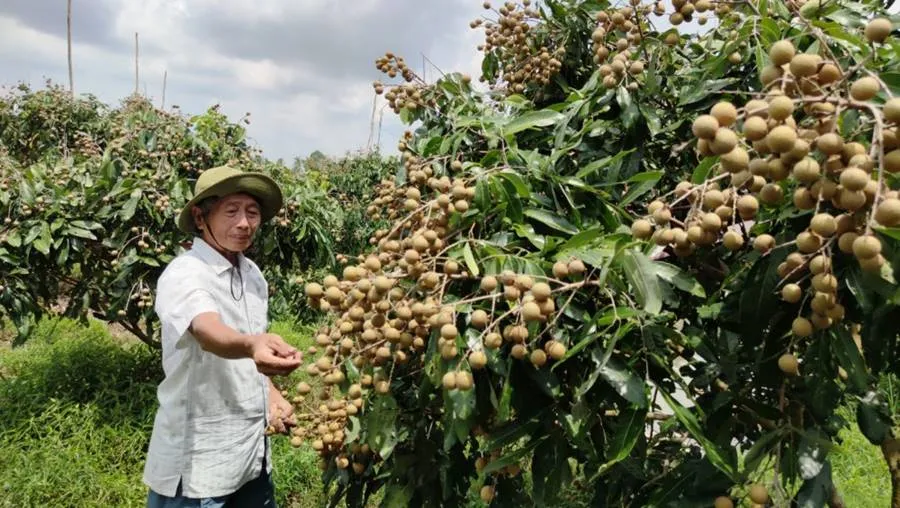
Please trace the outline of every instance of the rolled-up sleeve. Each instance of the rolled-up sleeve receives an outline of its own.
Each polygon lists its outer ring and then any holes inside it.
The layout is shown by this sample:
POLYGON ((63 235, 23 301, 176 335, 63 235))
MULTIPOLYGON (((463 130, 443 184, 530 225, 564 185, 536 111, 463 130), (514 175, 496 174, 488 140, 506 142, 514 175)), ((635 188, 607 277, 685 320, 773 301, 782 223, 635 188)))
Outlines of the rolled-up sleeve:
POLYGON ((193 320, 197 315, 208 312, 220 313, 206 274, 208 270, 199 263, 193 262, 189 259, 184 259, 185 263, 172 263, 158 280, 157 293, 155 309, 163 328, 167 328, 171 332, 162 336, 179 337, 175 345, 168 344, 177 348, 183 345, 187 330, 193 320))

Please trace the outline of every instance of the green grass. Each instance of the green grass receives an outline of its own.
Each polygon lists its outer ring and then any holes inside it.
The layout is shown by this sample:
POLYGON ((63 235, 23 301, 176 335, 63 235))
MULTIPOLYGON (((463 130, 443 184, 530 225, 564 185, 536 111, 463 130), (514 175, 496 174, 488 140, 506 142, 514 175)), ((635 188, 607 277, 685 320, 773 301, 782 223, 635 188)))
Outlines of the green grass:
MULTIPOLYGON (((40 323, 33 338, 23 347, 14 350, 0 345, 0 508, 44 507, 145 507, 147 491, 141 480, 145 456, 157 404, 155 390, 163 375, 156 352, 141 343, 126 343, 113 337, 100 322, 85 328, 72 321, 60 320, 40 323)), ((286 436, 272 437, 274 477, 280 507, 303 508, 324 505, 316 454, 307 446, 293 449, 286 436)), ((292 344, 305 348, 310 341, 308 328, 296 328, 287 323, 275 323, 272 331, 282 334, 292 344)))
MULTIPOLYGON (((39 323, 34 336, 23 348, 11 349, 0 340, 0 508, 44 507, 144 507, 147 491, 141 480, 145 455, 156 407, 155 389, 162 376, 157 354, 144 345, 112 336, 105 326, 97 321, 86 328, 70 320, 47 320, 39 323)), ((870 445, 853 423, 841 435, 843 442, 831 454, 835 481, 848 507, 861 508, 887 506, 890 491, 889 478, 878 448, 870 445)), ((275 486, 280 507, 303 508, 326 505, 316 455, 307 444, 295 449, 284 435, 272 437, 275 486)), ((275 321, 271 332, 281 334, 288 342, 305 351, 312 343, 313 327, 275 321)), ((302 367, 288 378, 277 380, 285 389, 304 379, 313 384, 302 367)), ((853 411, 846 407, 843 417, 854 423, 853 411)))

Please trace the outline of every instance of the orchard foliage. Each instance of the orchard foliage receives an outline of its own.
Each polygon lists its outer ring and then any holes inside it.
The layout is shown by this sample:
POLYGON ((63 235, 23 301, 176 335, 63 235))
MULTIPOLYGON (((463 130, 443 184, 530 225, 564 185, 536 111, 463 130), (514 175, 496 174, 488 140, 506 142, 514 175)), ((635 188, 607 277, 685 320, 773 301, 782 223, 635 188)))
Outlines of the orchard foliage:
MULTIPOLYGON (((20 342, 27 337, 34 318, 49 311, 72 317, 89 315, 120 324, 147 343, 157 344, 156 320, 152 305, 155 282, 165 265, 191 241, 174 224, 178 211, 191 196, 194 180, 204 168, 227 164, 270 174, 283 185, 286 206, 278 217, 261 228, 250 256, 263 268, 277 296, 272 308, 301 315, 306 310, 296 278, 316 267, 326 267, 342 249, 357 250, 365 243, 356 237, 372 228, 352 203, 334 201, 335 185, 360 184, 365 194, 366 180, 375 180, 392 170, 392 163, 375 154, 324 164, 321 175, 314 179, 263 158, 245 137, 249 116, 233 123, 215 107, 196 117, 159 109, 143 97, 132 96, 113 109, 88 96, 75 98, 61 88, 53 86, 35 92, 23 85, 0 100, 0 299, 0 314, 6 313, 16 322, 20 342), (347 174, 360 173, 360 182, 343 182, 347 174)), ((357 193, 359 188, 341 191, 357 193)))
MULTIPOLYGON (((417 125, 398 142, 404 170, 381 183, 370 211, 390 223, 371 236, 375 247, 347 261, 343 269, 306 286, 308 302, 335 318, 319 330, 308 372, 323 378, 321 391, 301 382, 294 397, 308 423, 293 430, 295 446, 307 439, 320 454, 325 478, 335 486, 335 497, 357 506, 382 489, 385 505, 458 506, 475 499, 504 506, 586 503, 596 506, 840 505, 827 453, 845 422, 834 413, 839 404, 856 399, 860 429, 892 461, 898 461, 890 410, 877 389, 879 375, 900 373, 897 200, 897 104, 900 82, 896 17, 888 17, 876 2, 674 2, 670 13, 663 4, 611 6, 602 1, 485 4, 487 17, 470 25, 486 32, 481 84, 456 72, 427 84, 393 52, 377 59, 375 67, 400 83, 373 83, 403 120, 417 125), (676 26, 695 17, 710 29, 701 34, 678 33, 676 26), (666 16, 676 29, 656 30, 657 16, 666 16)), ((900 506, 900 462, 893 463, 895 506, 900 506)))

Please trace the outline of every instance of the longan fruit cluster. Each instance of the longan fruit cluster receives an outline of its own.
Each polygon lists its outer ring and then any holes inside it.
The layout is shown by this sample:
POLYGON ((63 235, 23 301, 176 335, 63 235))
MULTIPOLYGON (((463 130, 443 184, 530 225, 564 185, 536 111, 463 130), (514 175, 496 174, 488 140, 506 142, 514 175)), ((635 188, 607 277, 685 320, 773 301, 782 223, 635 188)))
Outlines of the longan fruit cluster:
MULTIPOLYGON (((565 358, 568 349, 562 341, 543 338, 544 333, 559 314, 556 299, 563 292, 577 290, 587 282, 585 264, 578 258, 559 259, 552 265, 552 277, 524 274, 509 270, 474 278, 462 264, 446 254, 460 232, 450 228, 453 215, 467 212, 475 195, 474 183, 461 175, 451 177, 447 172, 462 172, 461 160, 424 159, 406 150, 404 157, 410 176, 404 185, 388 179, 378 184, 369 212, 374 216, 390 218, 390 226, 377 230, 370 239, 374 251, 347 260, 340 277, 332 274, 304 286, 309 306, 334 314, 335 322, 318 330, 307 373, 323 380, 322 400, 332 400, 330 392, 347 385, 349 363, 361 373, 360 388, 369 388, 373 397, 389 393, 396 366, 421 363, 432 339, 446 367, 441 379, 442 389, 466 391, 475 388, 475 372, 488 367, 490 355, 507 354, 538 367, 565 358), (451 283, 456 295, 469 293, 462 301, 444 302, 451 283), (464 313, 458 310, 468 303, 473 307, 464 313), (445 170, 434 168, 440 162, 445 170)), ((351 385, 347 400, 337 399, 319 412, 318 440, 313 443, 324 457, 342 457, 342 449, 324 437, 346 423, 346 416, 364 407, 357 385, 351 385)), ((310 391, 308 385, 297 388, 302 397, 310 391)))
MULTIPOLYGON (((560 58, 565 54, 562 46, 553 49, 545 45, 538 45, 533 35, 534 28, 528 22, 538 19, 539 14, 530 7, 532 0, 522 0, 522 7, 514 2, 508 1, 497 10, 499 16, 496 22, 485 22, 481 19, 472 20, 470 27, 474 29, 484 26, 485 32, 485 43, 478 46, 478 50, 486 53, 497 52, 498 59, 502 64, 502 79, 507 82, 506 94, 522 93, 529 84, 547 85, 552 77, 562 69, 560 58)), ((489 1, 483 4, 485 9, 493 9, 489 1)))
MULTIPOLYGON (((697 151, 702 157, 718 156, 718 172, 699 185, 684 181, 675 186, 671 203, 657 198, 647 208, 648 215, 632 223, 633 236, 671 247, 677 256, 689 256, 698 248, 720 244, 731 252, 752 248, 765 254, 777 245, 774 237, 763 233, 750 240, 748 221, 754 221, 761 209, 781 207, 789 198, 797 209, 810 212, 809 226, 790 242, 794 249, 778 267, 783 301, 802 304, 807 313, 796 318, 791 326, 794 337, 804 338, 843 320, 844 310, 837 297, 839 282, 832 269, 834 255, 852 255, 864 271, 878 271, 885 262, 880 239, 874 234, 873 226, 895 227, 900 225, 900 201, 897 190, 889 189, 884 173, 900 173, 900 144, 897 137, 900 124, 900 99, 890 98, 881 107, 869 101, 879 92, 880 82, 872 75, 859 76, 842 89, 843 71, 834 63, 812 54, 798 53, 788 39, 774 43, 769 51, 770 63, 762 73, 769 92, 750 100, 740 109, 724 100, 693 120, 692 131, 697 140, 697 151), (875 125, 871 141, 861 134, 847 140, 835 129, 839 113, 852 108, 872 118, 875 125)), ((787 352, 778 361, 780 369, 788 375, 799 375, 798 360, 787 352)), ((876 20, 865 29, 871 41, 882 40, 883 31, 871 29, 876 20)))
MULTIPOLYGON (((608 11, 599 11, 596 16, 598 24, 592 34, 592 40, 595 63, 600 64, 599 71, 603 79, 603 85, 607 88, 615 88, 627 76, 637 77, 644 72, 645 63, 638 58, 633 58, 643 39, 641 23, 642 17, 650 10, 650 6, 641 7, 638 0, 632 0, 633 7, 625 7, 608 11), (607 42, 610 38, 615 42, 607 42)), ((637 90, 639 84, 635 81, 631 81, 627 86, 631 91, 637 90)))
MULTIPOLYGON (((672 0, 672 5, 673 9, 668 17, 669 22, 674 26, 692 22, 696 13, 698 16, 698 24, 705 25, 708 21, 708 16, 702 13, 714 11, 716 15, 723 16, 731 12, 731 8, 729 4, 724 2, 717 2, 713 0, 672 0)), ((658 16, 664 16, 666 11, 664 2, 657 2, 654 8, 654 13, 658 16)))

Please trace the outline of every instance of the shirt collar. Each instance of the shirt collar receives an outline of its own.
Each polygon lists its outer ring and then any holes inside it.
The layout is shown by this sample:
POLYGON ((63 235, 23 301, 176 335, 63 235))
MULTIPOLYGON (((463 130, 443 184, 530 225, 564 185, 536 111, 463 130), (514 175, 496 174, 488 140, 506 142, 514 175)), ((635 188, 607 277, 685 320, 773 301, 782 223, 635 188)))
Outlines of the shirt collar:
MULTIPOLYGON (((204 261, 215 269, 217 275, 220 275, 234 266, 230 261, 200 237, 195 236, 193 240, 192 248, 204 261)), ((243 267, 243 255, 239 253, 238 258, 239 266, 243 267)))

